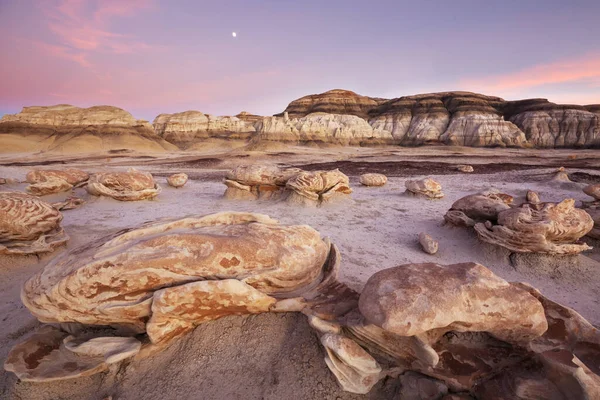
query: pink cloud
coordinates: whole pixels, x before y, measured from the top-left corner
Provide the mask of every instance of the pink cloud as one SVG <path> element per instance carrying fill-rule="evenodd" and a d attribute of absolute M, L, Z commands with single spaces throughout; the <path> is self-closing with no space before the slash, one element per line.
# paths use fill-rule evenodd
<path fill-rule="evenodd" d="M 49 54 L 53 56 L 70 60 L 79 64 L 84 67 L 90 67 L 91 65 L 87 59 L 85 54 L 80 52 L 75 52 L 71 49 L 65 46 L 53 45 L 43 42 L 38 42 L 34 41 L 33 44 L 42 50 Z"/>
<path fill-rule="evenodd" d="M 90 67 L 89 56 L 96 53 L 126 54 L 150 50 L 154 47 L 129 35 L 125 35 L 111 30 L 111 20 L 116 17 L 131 17 L 141 10 L 152 8 L 153 4 L 150 0 L 138 0 L 124 1 L 106 0 L 95 2 L 83 0 L 61 0 L 57 7 L 44 7 L 44 11 L 49 21 L 47 26 L 56 37 L 59 47 L 72 50 L 59 51 L 55 50 L 53 54 L 67 59 L 70 54 L 72 60 L 86 67 Z M 80 52 L 77 56 L 73 56 L 74 51 Z"/>
<path fill-rule="evenodd" d="M 600 55 L 596 54 L 591 54 L 579 58 L 566 60 L 561 60 L 551 63 L 537 65 L 523 69 L 520 71 L 504 74 L 490 76 L 480 79 L 473 80 L 469 79 L 460 82 L 461 87 L 466 87 L 469 89 L 484 92 L 510 92 L 514 93 L 523 90 L 543 85 L 572 83 L 586 81 L 592 86 L 596 86 L 600 84 Z"/>

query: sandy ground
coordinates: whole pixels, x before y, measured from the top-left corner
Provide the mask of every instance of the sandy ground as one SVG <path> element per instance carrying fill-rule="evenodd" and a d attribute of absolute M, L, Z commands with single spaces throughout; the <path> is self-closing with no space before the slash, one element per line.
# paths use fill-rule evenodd
<path fill-rule="evenodd" d="M 35 164 L 51 168 L 78 167 L 90 172 L 109 169 L 123 170 L 131 166 L 154 173 L 163 190 L 156 200 L 126 203 L 104 198 L 91 197 L 81 188 L 74 193 L 88 201 L 82 208 L 65 211 L 63 225 L 71 239 L 66 249 L 44 257 L 0 257 L 0 363 L 4 360 L 10 348 L 29 334 L 39 325 L 19 301 L 20 286 L 51 258 L 110 232 L 161 218 L 177 218 L 229 210 L 265 213 L 285 224 L 308 224 L 330 238 L 339 248 L 342 255 L 341 280 L 359 291 L 375 271 L 406 263 L 431 262 L 446 264 L 470 261 L 482 263 L 504 279 L 528 282 L 550 298 L 575 309 L 596 326 L 600 326 L 600 242 L 587 241 L 596 248 L 576 258 L 518 257 L 511 263 L 507 252 L 482 244 L 470 230 L 443 225 L 443 216 L 454 201 L 465 195 L 493 187 L 518 197 L 515 202 L 519 204 L 528 189 L 537 191 L 543 201 L 559 201 L 563 199 L 590 200 L 580 189 L 590 182 L 600 182 L 600 151 L 550 151 L 448 148 L 312 149 L 289 147 L 250 152 L 239 150 L 215 154 L 204 152 L 155 155 L 114 154 L 83 158 L 52 155 L 36 156 L 0 156 L 0 177 L 22 178 Z M 0 371 L 0 399 L 102 399 L 109 395 L 116 399 L 242 399 L 310 399 L 397 398 L 399 383 L 391 379 L 380 382 L 368 396 L 351 395 L 340 390 L 325 366 L 321 349 L 302 316 L 289 314 L 227 318 L 198 327 L 195 331 L 163 352 L 142 360 L 111 367 L 110 371 L 91 377 L 48 384 L 19 382 L 13 374 Z M 221 183 L 224 172 L 233 165 L 256 162 L 300 166 L 309 169 L 338 167 L 350 177 L 354 192 L 349 201 L 316 209 L 294 207 L 280 202 L 227 201 L 221 198 L 226 187 Z M 430 176 L 442 184 L 446 196 L 433 202 L 404 194 L 404 180 Z M 364 172 L 383 172 L 389 176 L 388 185 L 378 188 L 359 186 L 358 175 Z M 440 242 L 440 250 L 435 256 L 421 251 L 417 241 L 418 232 L 427 232 Z M 174 172 L 187 172 L 191 179 L 183 189 L 167 187 L 165 177 Z M 551 182 L 552 171 L 563 164 L 576 182 L 568 183 Z M 453 170 L 451 164 L 469 163 L 475 166 L 475 174 L 463 174 Z M 13 186 L 0 186 L 0 190 L 24 190 L 25 184 Z M 67 196 L 62 194 L 43 198 L 53 202 Z"/>

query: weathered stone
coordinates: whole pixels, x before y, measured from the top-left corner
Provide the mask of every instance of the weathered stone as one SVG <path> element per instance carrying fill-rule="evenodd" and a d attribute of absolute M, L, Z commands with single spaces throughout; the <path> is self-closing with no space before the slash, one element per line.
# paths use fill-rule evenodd
<path fill-rule="evenodd" d="M 325 358 L 325 362 L 337 379 L 341 387 L 345 390 L 354 393 L 363 394 L 368 393 L 371 389 L 380 379 L 381 368 L 375 359 L 355 342 L 348 338 L 337 334 L 327 333 L 321 337 L 321 343 L 326 350 L 327 354 Z"/>
<path fill-rule="evenodd" d="M 456 168 L 459 172 L 467 173 L 471 173 L 475 171 L 474 170 L 473 166 L 469 165 L 457 165 Z"/>
<path fill-rule="evenodd" d="M 561 167 L 555 171 L 555 174 L 551 181 L 562 182 L 571 182 L 567 173 L 566 172 L 564 167 Z"/>
<path fill-rule="evenodd" d="M 78 208 L 84 204 L 86 204 L 84 200 L 78 197 L 74 196 L 69 196 L 65 201 L 54 203 L 51 205 L 55 208 L 60 211 L 62 211 L 74 209 Z"/>
<path fill-rule="evenodd" d="M 187 182 L 188 180 L 188 175 L 184 173 L 179 173 L 171 175 L 167 179 L 167 183 L 171 186 L 177 188 L 183 187 Z"/>
<path fill-rule="evenodd" d="M 362 185 L 367 186 L 382 186 L 386 184 L 387 182 L 387 178 L 385 175 L 376 173 L 365 173 L 367 174 L 362 174 L 359 179 L 359 181 Z"/>
<path fill-rule="evenodd" d="M 16 179 L 10 178 L 0 178 L 0 185 L 11 185 L 19 183 L 20 182 Z"/>
<path fill-rule="evenodd" d="M 541 303 L 526 291 L 512 286 L 481 265 L 473 263 L 454 264 L 445 266 L 437 264 L 427 264 L 408 264 L 377 272 L 369 278 L 359 300 L 360 311 L 368 321 L 398 335 L 405 336 L 421 335 L 433 330 L 437 330 L 436 335 L 451 331 L 465 332 L 474 331 L 485 331 L 499 339 L 512 342 L 522 342 L 541 336 L 548 328 Z"/>
<path fill-rule="evenodd" d="M 443 197 L 442 189 L 441 185 L 437 182 L 430 178 L 426 178 L 421 180 L 409 180 L 405 182 L 405 186 L 408 192 L 417 195 L 423 196 L 432 199 L 438 199 Z"/>
<path fill-rule="evenodd" d="M 526 194 L 526 199 L 528 203 L 535 204 L 540 204 L 541 202 L 538 193 L 534 191 L 528 190 Z"/>
<path fill-rule="evenodd" d="M 331 203 L 339 199 L 346 198 L 353 192 L 349 185 L 349 178 L 337 169 L 328 171 L 303 171 L 288 180 L 285 187 L 291 192 L 287 199 L 288 202 L 304 205 L 315 206 L 325 203 Z"/>
<path fill-rule="evenodd" d="M 307 315 L 332 320 L 356 307 L 357 299 L 356 293 L 337 281 L 339 259 L 338 250 L 309 226 L 280 226 L 266 215 L 231 212 L 158 224 L 152 224 L 91 243 L 53 260 L 41 271 L 24 284 L 22 301 L 41 322 L 58 324 L 66 329 L 73 325 L 107 326 L 132 333 L 147 333 L 152 343 L 165 343 L 189 331 L 197 324 L 225 316 L 272 311 L 303 311 L 308 308 Z M 94 357 L 102 350 L 103 360 L 80 366 L 76 375 L 64 372 L 63 378 L 99 371 L 126 351 L 113 339 L 88 337 L 82 338 L 75 331 L 71 346 L 52 345 L 51 349 L 60 348 L 39 370 L 37 364 L 26 368 L 11 368 L 24 381 L 34 375 L 36 380 L 60 379 L 62 364 L 53 365 L 76 353 Z M 23 358 L 23 349 L 35 349 L 38 337 L 16 346 L 9 356 L 10 361 Z M 345 345 L 331 348 L 338 357 L 355 354 Z M 369 370 L 361 360 L 356 364 L 348 364 L 363 372 Z M 108 360 L 107 354 L 113 344 L 121 350 Z M 57 330 L 55 343 L 67 334 Z M 48 370 L 60 371 L 53 375 Z"/>
<path fill-rule="evenodd" d="M 0 254 L 33 254 L 51 252 L 57 247 L 67 242 L 69 238 L 61 227 L 62 214 L 49 204 L 33 196 L 19 192 L 0 192 Z"/>
<path fill-rule="evenodd" d="M 286 181 L 302 171 L 296 168 L 280 169 L 279 167 L 271 165 L 242 165 L 235 168 L 227 173 L 224 183 L 227 187 L 224 197 L 228 199 L 249 200 L 272 200 L 284 198 L 287 194 L 285 190 Z"/>
<path fill-rule="evenodd" d="M 429 254 L 433 254 L 437 253 L 439 244 L 436 240 L 435 240 L 429 235 L 423 232 L 422 231 L 419 235 L 419 242 L 422 248 L 425 252 Z"/>
<path fill-rule="evenodd" d="M 535 205 L 526 203 L 520 207 L 498 212 L 498 225 L 476 223 L 475 229 L 480 239 L 486 242 L 504 247 L 512 251 L 525 253 L 576 254 L 591 248 L 585 244 L 576 242 L 593 229 L 594 222 L 588 213 L 582 210 L 574 208 L 574 199 L 567 199 L 557 204 L 551 203 L 542 203 Z"/>
<path fill-rule="evenodd" d="M 512 196 L 506 194 L 487 191 L 489 192 L 470 195 L 464 197 L 454 202 L 449 211 L 444 216 L 445 221 L 454 225 L 470 227 L 475 226 L 476 222 L 489 221 L 496 221 L 498 217 L 499 212 L 510 209 L 510 205 L 513 200 Z"/>
<path fill-rule="evenodd" d="M 134 201 L 154 198 L 160 193 L 161 189 L 159 185 L 155 182 L 151 174 L 138 171 L 134 169 L 131 169 L 126 172 L 116 172 L 98 173 L 91 176 L 85 189 L 91 194 L 97 196 L 104 196 L 111 197 L 120 201 Z"/>
<path fill-rule="evenodd" d="M 31 184 L 26 188 L 29 192 L 35 195 L 40 196 L 62 192 L 70 190 L 74 187 L 79 187 L 86 184 L 89 176 L 86 172 L 75 169 L 68 169 L 64 170 L 33 170 L 28 173 L 26 177 L 26 181 Z"/>

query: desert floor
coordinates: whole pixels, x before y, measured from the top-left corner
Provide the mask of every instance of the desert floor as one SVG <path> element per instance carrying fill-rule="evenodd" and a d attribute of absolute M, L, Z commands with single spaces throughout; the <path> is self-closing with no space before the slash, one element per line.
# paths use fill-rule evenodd
<path fill-rule="evenodd" d="M 114 231 L 159 219 L 171 219 L 230 210 L 260 212 L 277 219 L 284 224 L 308 224 L 330 238 L 340 249 L 342 256 L 340 280 L 359 290 L 374 272 L 405 263 L 434 262 L 444 264 L 472 261 L 481 263 L 506 280 L 528 282 L 551 299 L 575 309 L 596 326 L 600 326 L 600 241 L 586 240 L 594 249 L 575 258 L 547 257 L 512 257 L 506 251 L 481 243 L 472 231 L 444 225 L 443 215 L 457 198 L 492 187 L 515 196 L 515 203 L 523 202 L 527 189 L 539 192 L 541 200 L 555 202 L 568 198 L 591 201 L 581 190 L 587 183 L 600 182 L 600 151 L 483 149 L 443 147 L 394 148 L 314 148 L 275 145 L 262 148 L 226 150 L 218 146 L 193 153 L 145 154 L 122 152 L 92 156 L 62 155 L 0 155 L 0 177 L 24 179 L 29 169 L 77 167 L 90 172 L 135 168 L 153 173 L 163 190 L 154 201 L 124 202 L 90 196 L 81 188 L 74 193 L 88 201 L 81 208 L 64 212 L 63 226 L 71 238 L 66 248 L 41 258 L 0 256 L 0 360 L 2 364 L 11 347 L 28 336 L 40 324 L 21 303 L 19 295 L 21 285 L 53 257 Z M 0 398 L 7 399 L 123 399 L 322 399 L 396 398 L 399 385 L 393 378 L 382 381 L 367 396 L 354 395 L 341 391 L 325 365 L 321 348 L 301 314 L 269 314 L 246 317 L 230 317 L 202 325 L 164 351 L 141 360 L 123 363 L 95 376 L 50 383 L 21 382 L 12 374 L 0 370 Z M 232 201 L 222 199 L 224 172 L 237 164 L 270 163 L 307 169 L 340 169 L 349 176 L 354 190 L 350 200 L 318 208 L 300 208 L 279 202 Z M 405 195 L 404 181 L 428 176 L 441 183 L 446 197 L 433 201 Z M 366 172 L 379 172 L 388 175 L 388 184 L 378 188 L 363 187 L 358 182 L 358 175 Z M 418 232 L 427 232 L 440 242 L 437 255 L 428 255 L 421 250 L 417 241 Z M 167 187 L 166 176 L 176 172 L 186 172 L 191 179 L 183 189 Z M 565 166 L 573 182 L 552 182 L 553 172 L 560 166 Z M 466 175 L 453 169 L 455 164 L 472 164 L 476 171 Z M 0 190 L 24 190 L 25 184 L 0 186 Z M 67 194 L 43 197 L 51 202 L 63 199 Z"/>

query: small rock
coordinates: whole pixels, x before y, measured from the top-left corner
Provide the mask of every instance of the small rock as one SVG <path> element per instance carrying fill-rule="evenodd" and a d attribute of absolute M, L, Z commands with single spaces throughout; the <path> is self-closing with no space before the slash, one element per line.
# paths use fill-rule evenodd
<path fill-rule="evenodd" d="M 456 166 L 456 170 L 457 170 L 464 173 L 470 173 L 474 172 L 474 168 L 470 165 L 458 165 Z"/>
<path fill-rule="evenodd" d="M 423 232 L 422 231 L 419 235 L 419 241 L 424 251 L 429 254 L 433 254 L 437 253 L 439 244 L 436 240 L 435 240 L 429 235 Z"/>
<path fill-rule="evenodd" d="M 362 185 L 367 186 L 382 186 L 386 184 L 387 182 L 387 178 L 385 175 L 376 173 L 367 173 L 361 175 L 359 181 Z"/>
<path fill-rule="evenodd" d="M 171 186 L 177 188 L 183 187 L 187 182 L 188 178 L 187 174 L 183 173 L 179 173 L 171 175 L 167 179 L 167 183 Z"/>
<path fill-rule="evenodd" d="M 528 190 L 526 196 L 527 202 L 533 204 L 537 204 L 541 203 L 538 193 L 530 190 Z"/>

